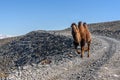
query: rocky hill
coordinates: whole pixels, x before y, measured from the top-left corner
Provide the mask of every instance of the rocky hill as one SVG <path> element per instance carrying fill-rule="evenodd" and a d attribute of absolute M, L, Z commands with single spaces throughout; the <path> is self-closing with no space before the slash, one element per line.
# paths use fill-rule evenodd
<path fill-rule="evenodd" d="M 114 22 L 95 23 L 88 26 L 92 35 L 91 53 L 91 57 L 89 58 L 86 57 L 87 53 L 86 51 L 84 58 L 85 59 L 81 59 L 79 54 L 76 54 L 72 43 L 73 41 L 71 34 L 71 28 L 65 29 L 66 30 L 54 31 L 43 31 L 39 30 L 37 31 L 33 31 L 25 35 L 19 37 L 0 40 L 0 77 L 4 77 L 5 74 L 9 80 L 27 80 L 25 79 L 34 80 L 97 80 L 106 79 L 110 80 L 114 79 L 115 80 L 119 80 L 120 78 L 120 70 L 119 72 L 120 67 L 117 66 L 120 66 L 120 56 L 119 52 L 120 48 L 120 45 L 118 40 L 120 39 L 120 21 L 112 21 Z M 106 70 L 107 67 L 107 72 L 111 72 L 110 74 L 106 75 L 104 71 Z M 115 66 L 116 67 L 118 68 L 116 70 Z"/>
<path fill-rule="evenodd" d="M 46 59 L 53 58 L 53 60 L 59 60 L 63 57 L 64 57 L 65 53 L 64 55 L 65 52 L 70 52 L 70 50 L 72 47 L 72 39 L 70 38 L 68 38 L 64 36 L 54 35 L 47 32 L 42 32 L 35 31 L 31 32 L 27 34 L 19 39 L 14 40 L 2 46 L 1 46 L 0 50 L 0 54 L 1 62 L 0 64 L 4 64 L 3 66 L 1 65 L 1 69 L 6 68 L 6 70 L 9 66 L 9 68 L 13 68 L 15 66 L 23 66 L 29 64 L 35 63 L 36 64 L 40 63 L 41 61 Z M 3 63 L 4 62 L 6 63 Z"/>

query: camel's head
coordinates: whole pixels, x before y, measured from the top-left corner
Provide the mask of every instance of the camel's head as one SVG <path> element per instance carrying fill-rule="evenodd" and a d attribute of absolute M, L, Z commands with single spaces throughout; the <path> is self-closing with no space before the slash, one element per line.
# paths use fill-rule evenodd
<path fill-rule="evenodd" d="M 76 24 L 74 23 L 72 23 L 71 28 L 72 26 L 72 30 L 74 33 L 78 32 L 78 29 Z"/>
<path fill-rule="evenodd" d="M 75 41 L 78 42 L 80 41 L 80 35 L 78 27 L 74 22 L 71 26 L 72 28 L 72 34 Z"/>

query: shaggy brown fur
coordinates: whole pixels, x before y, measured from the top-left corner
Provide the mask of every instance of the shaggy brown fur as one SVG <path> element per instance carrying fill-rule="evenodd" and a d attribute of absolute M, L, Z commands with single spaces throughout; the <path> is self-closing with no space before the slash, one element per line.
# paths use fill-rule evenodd
<path fill-rule="evenodd" d="M 79 53 L 81 53 L 77 50 L 77 46 L 79 46 L 81 39 L 81 38 L 78 27 L 75 23 L 73 23 L 71 24 L 72 30 L 72 35 L 74 40 L 73 43 L 78 54 Z"/>
<path fill-rule="evenodd" d="M 86 42 L 88 46 L 88 58 L 90 55 L 90 46 L 92 38 L 91 39 L 91 34 L 86 23 L 83 23 L 84 29 L 85 27 L 86 38 Z"/>
<path fill-rule="evenodd" d="M 83 58 L 84 53 L 85 49 L 86 37 L 86 31 L 81 21 L 80 23 L 79 21 L 78 25 L 79 31 L 81 38 L 80 45 L 81 43 L 81 57 Z"/>
<path fill-rule="evenodd" d="M 75 49 L 76 49 L 78 53 L 80 53 L 77 49 L 77 45 L 78 47 L 80 43 L 81 49 L 81 57 L 83 58 L 84 53 L 87 49 L 88 53 L 88 58 L 90 55 L 90 50 L 91 38 L 91 34 L 88 29 L 88 27 L 86 23 L 79 22 L 78 25 L 78 26 L 74 23 L 71 25 L 72 29 L 72 35 L 74 40 L 73 43 L 75 47 Z M 86 42 L 88 46 L 86 50 L 85 46 Z"/>

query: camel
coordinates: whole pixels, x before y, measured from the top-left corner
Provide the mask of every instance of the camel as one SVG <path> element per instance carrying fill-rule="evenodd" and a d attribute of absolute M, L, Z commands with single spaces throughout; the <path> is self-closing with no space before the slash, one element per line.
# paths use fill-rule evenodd
<path fill-rule="evenodd" d="M 80 45 L 81 43 L 81 57 L 83 58 L 84 53 L 87 49 L 88 53 L 88 57 L 90 57 L 90 46 L 92 38 L 91 39 L 91 34 L 86 23 L 79 22 L 78 25 L 79 31 L 81 38 Z M 86 50 L 85 45 L 87 42 L 87 46 L 88 46 Z"/>
<path fill-rule="evenodd" d="M 78 27 L 75 23 L 72 23 L 71 25 L 72 31 L 72 35 L 74 40 L 73 43 L 76 50 L 78 54 L 80 53 L 77 49 L 78 45 L 79 46 L 81 39 L 81 38 Z"/>
<path fill-rule="evenodd" d="M 91 35 L 91 34 L 86 23 L 83 23 L 84 29 L 85 27 L 86 37 L 86 41 L 88 48 L 88 57 L 90 57 L 90 45 L 92 40 Z"/>
<path fill-rule="evenodd" d="M 86 37 L 86 31 L 85 27 L 84 27 L 82 22 L 78 22 L 79 34 L 80 32 L 81 39 L 80 43 L 81 47 L 81 58 L 83 58 L 84 53 L 85 49 Z"/>
<path fill-rule="evenodd" d="M 83 58 L 84 52 L 87 51 L 88 51 L 88 57 L 90 57 L 90 46 L 92 38 L 91 39 L 91 34 L 86 23 L 78 22 L 78 26 L 74 23 L 73 22 L 71 26 L 72 28 L 72 35 L 74 40 L 73 43 L 78 54 L 80 54 L 80 53 L 77 49 L 77 48 L 80 44 L 81 48 L 81 58 Z M 85 44 L 87 43 L 87 47 L 88 46 L 86 50 Z"/>

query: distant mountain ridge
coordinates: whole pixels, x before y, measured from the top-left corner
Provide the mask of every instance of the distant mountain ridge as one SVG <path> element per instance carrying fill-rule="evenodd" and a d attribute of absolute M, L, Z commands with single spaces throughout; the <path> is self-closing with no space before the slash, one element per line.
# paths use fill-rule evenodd
<path fill-rule="evenodd" d="M 14 37 L 10 35 L 8 35 L 0 34 L 0 39 L 8 38 L 9 37 Z"/>

